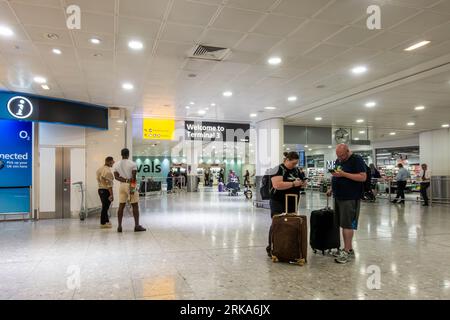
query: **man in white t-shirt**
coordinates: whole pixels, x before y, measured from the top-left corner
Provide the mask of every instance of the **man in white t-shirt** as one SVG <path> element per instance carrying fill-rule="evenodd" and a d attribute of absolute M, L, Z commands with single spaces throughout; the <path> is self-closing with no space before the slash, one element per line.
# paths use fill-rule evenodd
<path fill-rule="evenodd" d="M 114 164 L 113 169 L 114 175 L 116 180 L 120 181 L 118 219 L 118 232 L 122 232 L 122 227 L 123 213 L 127 200 L 132 205 L 135 224 L 134 232 L 146 231 L 146 229 L 139 225 L 139 195 L 136 188 L 137 183 L 136 181 L 137 165 L 133 161 L 129 160 L 130 151 L 126 148 L 121 150 L 122 160 Z"/>

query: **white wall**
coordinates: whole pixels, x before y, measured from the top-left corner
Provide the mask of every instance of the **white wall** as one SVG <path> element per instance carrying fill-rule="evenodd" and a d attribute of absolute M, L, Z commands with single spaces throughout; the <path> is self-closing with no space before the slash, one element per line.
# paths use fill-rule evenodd
<path fill-rule="evenodd" d="M 39 123 L 39 145 L 56 146 L 85 146 L 85 129 L 81 127 L 62 125 L 43 123 Z"/>
<path fill-rule="evenodd" d="M 96 179 L 96 170 L 104 164 L 105 157 L 112 156 L 116 162 L 121 159 L 120 153 L 121 149 L 125 147 L 125 131 L 126 125 L 117 122 L 117 120 L 124 120 L 123 116 L 119 119 L 109 119 L 109 130 L 104 130 L 86 129 L 86 157 L 87 162 L 86 171 L 86 184 L 87 188 L 86 197 L 86 202 L 87 208 L 96 208 L 102 205 L 98 195 L 98 185 Z M 114 201 L 112 205 L 113 208 L 118 207 L 118 195 L 119 185 L 117 181 L 115 181 L 114 190 Z M 128 131 L 128 139 L 132 140 L 131 131 Z M 128 148 L 131 150 L 131 144 L 128 144 Z M 127 121 L 129 126 L 131 121 Z"/>
<path fill-rule="evenodd" d="M 450 175 L 450 129 L 442 129 L 426 132 L 420 133 L 420 163 L 427 163 L 431 171 L 432 175 Z"/>
<path fill-rule="evenodd" d="M 56 191 L 55 186 L 55 161 L 56 159 L 55 148 L 50 147 L 48 148 L 40 148 L 39 171 L 39 208 L 41 212 L 55 212 L 55 196 Z"/>

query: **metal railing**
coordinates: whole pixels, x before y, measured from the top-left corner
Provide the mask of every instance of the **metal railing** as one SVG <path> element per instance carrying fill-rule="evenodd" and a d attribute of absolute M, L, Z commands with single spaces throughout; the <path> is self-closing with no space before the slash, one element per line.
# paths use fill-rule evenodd
<path fill-rule="evenodd" d="M 164 193 L 174 193 L 185 192 L 187 188 L 186 178 L 183 176 L 178 176 L 180 177 L 164 178 L 162 177 L 147 179 L 143 181 L 139 181 L 139 194 L 142 196 L 160 195 Z"/>
<path fill-rule="evenodd" d="M 429 189 L 430 191 L 430 204 L 434 203 L 445 204 L 450 204 L 450 176 L 432 176 Z"/>

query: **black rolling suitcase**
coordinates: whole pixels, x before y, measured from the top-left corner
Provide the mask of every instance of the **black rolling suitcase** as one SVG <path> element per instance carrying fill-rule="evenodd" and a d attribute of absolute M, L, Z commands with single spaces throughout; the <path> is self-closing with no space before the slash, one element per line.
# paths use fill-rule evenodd
<path fill-rule="evenodd" d="M 334 210 L 329 207 L 329 200 L 327 197 L 327 207 L 320 210 L 316 210 L 311 212 L 310 224 L 310 245 L 314 253 L 317 253 L 317 249 L 318 250 L 322 251 L 322 254 L 325 254 L 325 250 L 338 249 L 340 248 L 340 230 L 336 215 Z"/>

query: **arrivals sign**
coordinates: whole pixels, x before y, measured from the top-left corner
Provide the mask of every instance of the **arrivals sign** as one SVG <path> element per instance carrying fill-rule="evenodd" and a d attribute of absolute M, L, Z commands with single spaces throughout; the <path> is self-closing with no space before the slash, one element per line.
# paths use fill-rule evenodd
<path fill-rule="evenodd" d="M 143 121 L 143 139 L 150 140 L 173 140 L 175 131 L 175 120 L 159 119 L 148 119 L 144 118 Z"/>
<path fill-rule="evenodd" d="M 32 123 L 28 122 L 8 120 L 0 120 L 0 131 L 2 134 L 0 141 L 0 187 L 26 187 L 32 185 Z"/>
<path fill-rule="evenodd" d="M 204 122 L 185 121 L 186 140 L 204 140 L 227 141 L 248 142 L 250 133 L 250 124 L 232 123 L 226 123 Z"/>

